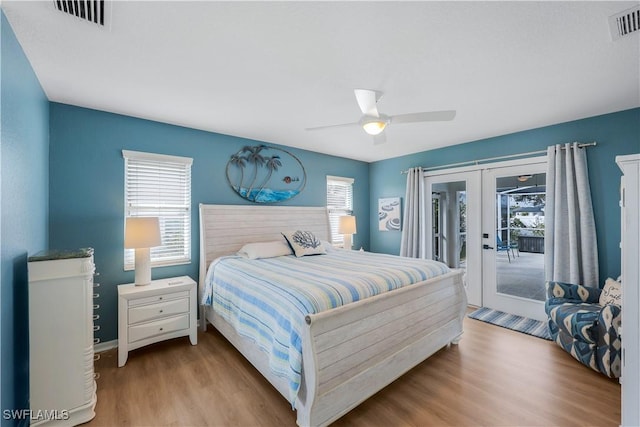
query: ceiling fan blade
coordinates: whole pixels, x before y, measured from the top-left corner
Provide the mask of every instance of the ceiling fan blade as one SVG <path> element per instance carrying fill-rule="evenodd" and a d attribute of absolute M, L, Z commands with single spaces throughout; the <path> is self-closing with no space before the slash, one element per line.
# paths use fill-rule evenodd
<path fill-rule="evenodd" d="M 353 122 L 355 123 L 348 123 L 331 125 L 321 126 L 315 127 L 305 128 L 305 130 L 310 131 L 320 130 L 333 128 L 346 127 L 350 127 L 355 125 L 360 126 L 358 122 Z"/>
<path fill-rule="evenodd" d="M 379 117 L 379 115 L 376 104 L 381 97 L 383 93 L 377 91 L 365 89 L 355 89 L 354 92 L 359 106 L 363 114 L 368 116 Z"/>
<path fill-rule="evenodd" d="M 386 134 L 384 131 L 377 135 L 374 135 L 373 137 L 374 141 L 374 145 L 377 145 L 386 143 Z"/>
<path fill-rule="evenodd" d="M 449 121 L 454 119 L 456 115 L 456 110 L 445 110 L 443 111 L 438 111 L 415 113 L 404 114 L 392 116 L 390 118 L 391 123 L 411 123 L 416 122 L 439 121 Z"/>

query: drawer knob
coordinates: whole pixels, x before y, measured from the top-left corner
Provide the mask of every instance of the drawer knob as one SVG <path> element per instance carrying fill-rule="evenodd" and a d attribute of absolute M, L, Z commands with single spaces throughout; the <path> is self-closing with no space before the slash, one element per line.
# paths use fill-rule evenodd
<path fill-rule="evenodd" d="M 159 328 L 160 331 L 163 331 L 163 328 Z"/>
<path fill-rule="evenodd" d="M 163 297 L 159 297 L 159 300 L 163 300 Z"/>
<path fill-rule="evenodd" d="M 163 313 L 163 310 L 159 310 L 159 313 Z"/>

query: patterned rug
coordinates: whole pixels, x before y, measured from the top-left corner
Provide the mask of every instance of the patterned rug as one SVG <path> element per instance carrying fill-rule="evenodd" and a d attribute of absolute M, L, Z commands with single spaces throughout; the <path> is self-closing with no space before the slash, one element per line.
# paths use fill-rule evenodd
<path fill-rule="evenodd" d="M 484 307 L 482 307 L 469 314 L 468 317 L 474 319 L 499 326 L 547 340 L 552 340 L 546 322 L 539 321 L 515 315 L 510 314 Z"/>

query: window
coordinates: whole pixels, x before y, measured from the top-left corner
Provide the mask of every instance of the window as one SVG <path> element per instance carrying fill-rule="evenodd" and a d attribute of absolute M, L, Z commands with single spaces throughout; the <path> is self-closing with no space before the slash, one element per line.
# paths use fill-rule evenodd
<path fill-rule="evenodd" d="M 134 216 L 158 216 L 163 245 L 151 249 L 151 266 L 163 266 L 185 264 L 191 262 L 191 167 L 193 159 L 189 158 L 123 150 L 123 155 L 125 162 L 125 217 Z M 124 270 L 134 270 L 134 249 L 124 249 Z"/>
<path fill-rule="evenodd" d="M 354 179 L 350 178 L 331 176 L 327 176 L 327 206 L 331 231 L 331 244 L 339 246 L 344 244 L 343 235 L 338 233 L 339 216 L 353 215 L 353 187 Z"/>

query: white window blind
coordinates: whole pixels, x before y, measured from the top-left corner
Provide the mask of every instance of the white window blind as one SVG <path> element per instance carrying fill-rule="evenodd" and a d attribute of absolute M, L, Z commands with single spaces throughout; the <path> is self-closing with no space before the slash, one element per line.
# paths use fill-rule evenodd
<path fill-rule="evenodd" d="M 190 263 L 191 259 L 191 166 L 193 160 L 190 158 L 122 150 L 125 163 L 125 217 L 140 217 L 158 216 L 162 239 L 162 246 L 151 248 L 151 266 L 163 266 Z M 134 249 L 124 249 L 124 269 L 129 270 L 134 269 Z"/>
<path fill-rule="evenodd" d="M 343 235 L 338 233 L 339 216 L 353 215 L 353 187 L 354 179 L 345 177 L 327 176 L 327 206 L 331 231 L 331 243 L 338 246 L 343 245 L 344 241 Z"/>

